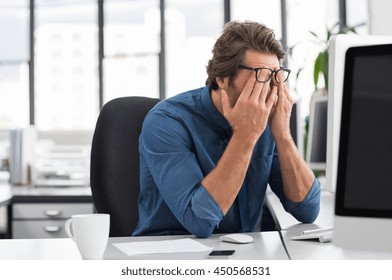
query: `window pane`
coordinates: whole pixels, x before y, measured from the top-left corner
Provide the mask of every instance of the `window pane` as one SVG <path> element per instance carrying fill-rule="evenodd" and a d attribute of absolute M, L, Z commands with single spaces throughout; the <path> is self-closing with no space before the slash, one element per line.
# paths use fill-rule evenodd
<path fill-rule="evenodd" d="M 369 15 L 368 0 L 346 0 L 347 23 L 348 26 L 357 26 L 356 31 L 360 34 L 365 34 L 365 35 L 369 33 Z"/>
<path fill-rule="evenodd" d="M 36 102 L 35 107 L 37 127 L 41 130 L 92 130 L 95 124 L 98 113 L 98 37 L 97 14 L 97 4 L 96 0 L 72 1 L 53 1 L 43 0 L 37 2 L 36 8 L 35 51 L 36 65 L 35 69 L 36 95 Z"/>
<path fill-rule="evenodd" d="M 8 0 L 9 1 L 0 0 L 0 36 L 1 40 L 0 47 L 0 62 L 9 61 L 25 61 L 29 59 L 29 33 L 28 35 L 29 27 L 29 0 L 20 0 L 16 1 Z"/>
<path fill-rule="evenodd" d="M 231 19 L 244 21 L 245 20 L 250 20 L 262 23 L 273 29 L 276 36 L 279 40 L 282 36 L 281 27 L 281 10 L 280 1 L 262 0 L 231 0 Z"/>
<path fill-rule="evenodd" d="M 204 86 L 207 77 L 206 68 L 208 61 L 211 57 L 211 51 L 214 43 L 222 30 L 224 20 L 222 0 L 190 0 L 186 1 L 176 0 L 168 0 L 165 13 L 166 29 L 166 56 L 167 54 L 166 76 L 167 96 L 171 96 L 187 90 Z"/>
<path fill-rule="evenodd" d="M 324 41 L 326 40 L 327 30 L 336 24 L 339 20 L 338 0 L 333 1 L 325 0 L 287 0 L 287 10 L 288 46 L 291 50 L 288 56 L 289 68 L 293 71 L 289 79 L 291 88 L 295 87 L 297 91 L 292 93 L 297 95 L 301 100 L 303 106 L 299 107 L 302 109 L 301 115 L 301 119 L 305 119 L 309 112 L 309 104 L 311 95 L 315 89 L 313 79 L 314 62 L 319 52 L 326 49 L 327 45 Z M 303 68 L 298 80 L 295 79 L 299 68 Z M 309 31 L 315 32 L 320 39 L 316 39 Z M 319 79 L 319 87 L 323 87 L 324 80 Z"/>
<path fill-rule="evenodd" d="M 29 49 L 28 38 L 29 8 L 27 0 L 11 1 L 6 1 L 2 0 L 0 3 L 0 93 L 0 129 L 8 129 L 11 127 L 22 127 L 29 124 L 29 85 L 28 78 L 29 72 L 28 65 Z"/>
<path fill-rule="evenodd" d="M 156 0 L 123 1 L 119 0 L 106 0 L 104 7 L 104 49 L 105 53 L 104 66 L 104 103 L 114 98 L 124 96 L 138 96 L 159 97 L 159 67 L 160 37 L 160 21 L 159 2 Z"/>
<path fill-rule="evenodd" d="M 23 127 L 29 125 L 29 107 L 28 100 L 29 102 L 28 89 L 28 75 L 29 71 L 27 63 L 18 63 L 16 64 L 0 65 L 0 129 L 8 129 L 12 127 Z"/>

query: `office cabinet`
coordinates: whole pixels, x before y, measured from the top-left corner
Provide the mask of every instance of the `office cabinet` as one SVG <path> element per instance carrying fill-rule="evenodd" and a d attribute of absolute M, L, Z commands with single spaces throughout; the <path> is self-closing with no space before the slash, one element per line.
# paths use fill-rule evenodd
<path fill-rule="evenodd" d="M 60 238 L 67 237 L 64 228 L 65 221 L 73 215 L 78 214 L 88 214 L 93 213 L 94 208 L 92 203 L 16 203 L 12 205 L 12 238 Z"/>
<path fill-rule="evenodd" d="M 65 221 L 75 214 L 89 214 L 94 212 L 95 210 L 91 194 L 91 189 L 88 187 L 69 187 L 59 188 L 53 187 L 43 188 L 21 187 L 12 187 L 12 200 L 8 207 L 8 234 L 9 238 L 16 238 L 20 239 L 29 238 L 62 238 L 67 237 L 64 228 Z"/>

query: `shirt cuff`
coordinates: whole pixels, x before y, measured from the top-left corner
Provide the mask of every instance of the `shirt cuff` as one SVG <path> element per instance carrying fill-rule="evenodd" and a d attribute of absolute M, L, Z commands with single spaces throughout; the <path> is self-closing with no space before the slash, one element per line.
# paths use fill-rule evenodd
<path fill-rule="evenodd" d="M 298 220 L 302 222 L 308 223 L 312 223 L 317 217 L 319 212 L 320 206 L 320 197 L 321 193 L 320 184 L 316 177 L 314 181 L 312 186 L 305 198 L 302 202 L 294 202 L 285 197 L 285 206 L 286 210 L 294 216 Z"/>
<path fill-rule="evenodd" d="M 210 224 L 215 226 L 219 224 L 223 217 L 223 214 L 220 208 L 216 202 L 210 194 L 204 187 L 205 186 L 200 185 L 200 186 L 194 194 L 192 198 L 192 210 L 196 216 L 203 220 L 209 220 Z"/>
<path fill-rule="evenodd" d="M 311 188 L 306 196 L 302 202 L 294 202 L 286 198 L 287 203 L 290 204 L 296 205 L 301 204 L 313 204 L 318 203 L 320 195 L 320 184 L 317 178 L 315 177 L 314 176 L 314 181 Z"/>

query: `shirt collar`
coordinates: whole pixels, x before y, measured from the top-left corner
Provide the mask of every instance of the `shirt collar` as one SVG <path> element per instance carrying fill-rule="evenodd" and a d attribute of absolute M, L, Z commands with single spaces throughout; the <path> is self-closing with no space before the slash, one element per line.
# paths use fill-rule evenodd
<path fill-rule="evenodd" d="M 212 101 L 211 94 L 210 90 L 208 86 L 205 86 L 201 94 L 201 103 L 204 110 L 206 114 L 206 118 L 209 120 L 212 125 L 223 131 L 226 135 L 230 135 L 231 137 L 232 131 L 231 126 L 221 113 L 217 109 Z"/>

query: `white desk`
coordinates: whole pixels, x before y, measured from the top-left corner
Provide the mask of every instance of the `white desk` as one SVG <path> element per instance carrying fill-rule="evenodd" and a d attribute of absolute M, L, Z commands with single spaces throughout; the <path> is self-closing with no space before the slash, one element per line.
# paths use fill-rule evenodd
<path fill-rule="evenodd" d="M 392 253 L 382 253 L 351 251 L 337 247 L 332 243 L 320 243 L 316 241 L 296 241 L 289 239 L 293 236 L 299 235 L 302 230 L 332 227 L 334 216 L 334 194 L 322 192 L 320 213 L 314 224 L 303 224 L 294 219 L 290 214 L 286 213 L 279 201 L 273 193 L 267 193 L 267 203 L 280 228 L 280 232 L 271 232 L 251 233 L 254 239 L 254 243 L 246 244 L 233 244 L 221 242 L 218 235 L 205 239 L 195 239 L 207 246 L 217 249 L 233 249 L 237 252 L 229 259 L 267 259 L 286 260 L 290 258 L 295 260 L 316 259 L 328 259 L 332 260 L 345 259 L 387 259 L 392 260 Z M 67 238 L 58 238 L 54 239 L 6 239 L 0 240 L 0 259 L 17 260 L 26 260 L 41 259 L 54 260 L 81 259 L 76 246 L 73 241 Z M 164 236 L 159 237 L 136 237 L 110 238 L 105 254 L 103 259 L 208 259 L 208 252 L 190 254 L 186 253 L 128 256 L 111 244 L 115 243 L 139 241 L 167 240 L 186 237 L 184 236 Z M 3 201 L 10 200 L 10 193 L 3 190 Z"/>
<path fill-rule="evenodd" d="M 73 202 L 92 202 L 91 192 L 91 188 L 87 187 L 56 187 L 36 188 L 27 186 L 23 186 L 11 187 L 8 182 L 0 182 L 0 205 L 10 205 L 12 200 L 16 200 L 18 202 L 42 202 L 43 199 L 46 202 L 55 202 L 59 200 L 67 199 Z"/>
<path fill-rule="evenodd" d="M 92 202 L 91 191 L 91 187 L 41 187 L 19 186 L 11 187 L 12 196 L 15 198 L 13 200 L 17 202 L 56 202 L 59 200 L 63 201 L 80 202 Z"/>
<path fill-rule="evenodd" d="M 74 242 L 67 238 L 57 238 L 55 239 L 8 239 L 0 240 L 0 260 L 56 260 L 81 259 L 80 255 Z M 288 260 L 287 254 L 282 243 L 278 232 L 263 232 L 261 233 L 251 233 L 254 239 L 253 243 L 245 244 L 234 244 L 223 242 L 218 239 L 219 235 L 214 235 L 210 238 L 204 239 L 194 239 L 197 241 L 215 249 L 222 250 L 234 249 L 236 251 L 234 255 L 227 260 L 250 260 L 254 259 L 281 260 Z M 158 237 L 124 237 L 110 238 L 104 255 L 104 259 L 137 259 L 141 260 L 146 259 L 184 260 L 198 259 L 196 260 L 208 259 L 209 252 L 193 253 L 155 254 L 147 255 L 129 256 L 124 253 L 112 245 L 113 243 L 162 240 L 166 240 L 182 238 L 190 236 L 162 236 Z"/>
<path fill-rule="evenodd" d="M 295 260 L 392 260 L 392 252 L 388 253 L 381 252 L 359 251 L 343 249 L 334 245 L 333 242 L 323 243 L 313 240 L 291 240 L 290 238 L 297 235 L 300 235 L 301 230 L 287 230 L 281 232 L 283 240 L 289 255 L 290 259 Z"/>
<path fill-rule="evenodd" d="M 321 196 L 319 216 L 313 224 L 304 224 L 300 223 L 293 217 L 285 211 L 278 198 L 271 192 L 268 193 L 266 202 L 276 222 L 281 234 L 283 243 L 291 260 L 321 260 L 362 259 L 383 259 L 392 260 L 392 253 L 361 251 L 348 250 L 335 246 L 333 242 L 321 243 L 315 240 L 291 240 L 291 237 L 300 235 L 303 230 L 322 228 L 332 228 L 334 225 L 334 208 L 335 194 L 324 191 L 322 191 Z"/>
<path fill-rule="evenodd" d="M 305 230 L 321 228 L 329 228 L 333 227 L 334 223 L 334 206 L 335 194 L 329 192 L 323 191 L 321 192 L 320 207 L 320 212 L 315 222 L 311 224 L 305 224 L 298 221 L 290 214 L 285 211 L 281 203 L 277 197 L 272 191 L 268 191 L 266 198 L 266 202 L 269 209 L 277 224 L 278 230 L 288 230 L 292 229 L 297 230 Z"/>
<path fill-rule="evenodd" d="M 80 255 L 76 246 L 71 239 L 59 238 L 54 238 L 52 239 L 0 239 L 0 260 L 58 260 L 81 259 Z"/>
<path fill-rule="evenodd" d="M 65 232 L 63 228 L 64 220 L 68 218 L 73 214 L 86 213 L 92 213 L 94 210 L 90 187 L 42 187 L 38 188 L 29 186 L 12 186 L 7 182 L 0 182 L 0 206 L 7 206 L 8 213 L 7 226 L 7 237 L 18 238 L 41 238 L 66 237 Z M 46 210 L 57 211 L 58 216 L 48 216 Z M 47 231 L 46 227 L 56 227 L 58 231 Z"/>
<path fill-rule="evenodd" d="M 12 194 L 11 189 L 8 183 L 0 183 L 0 206 L 6 205 L 10 204 L 12 198 Z"/>

